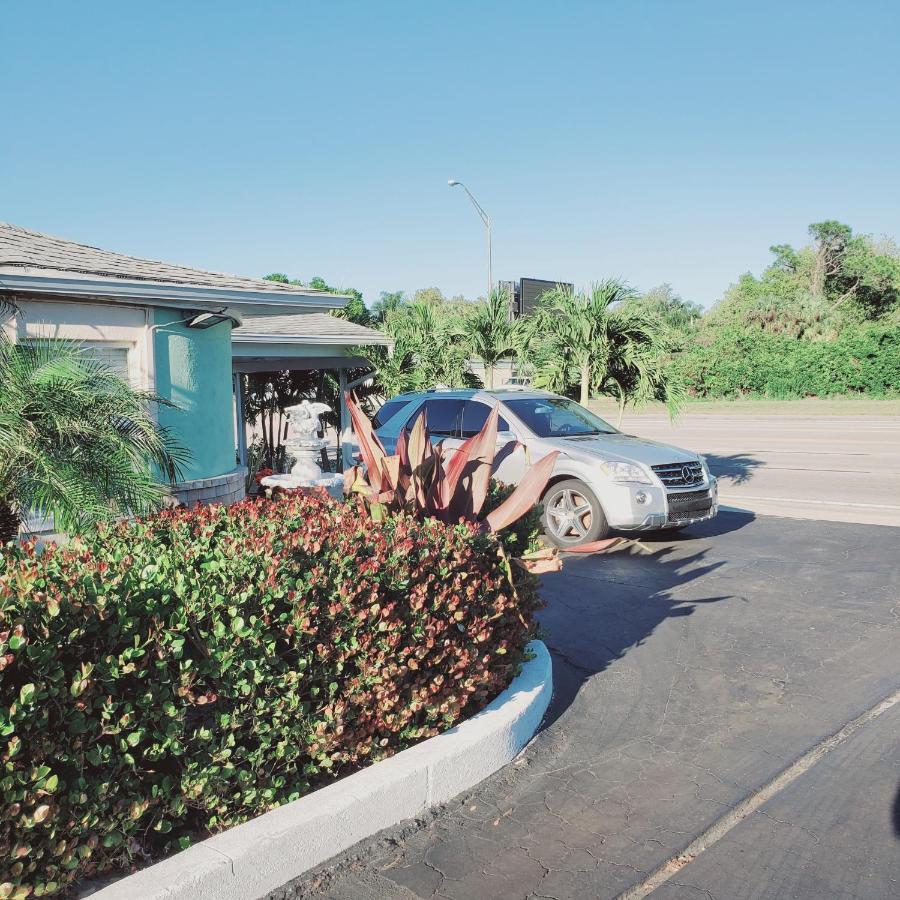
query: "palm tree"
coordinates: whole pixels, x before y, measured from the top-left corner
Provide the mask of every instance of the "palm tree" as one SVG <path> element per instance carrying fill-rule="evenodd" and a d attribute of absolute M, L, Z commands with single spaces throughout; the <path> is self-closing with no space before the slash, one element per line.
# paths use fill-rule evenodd
<path fill-rule="evenodd" d="M 486 302 L 477 304 L 471 313 L 462 320 L 463 334 L 468 344 L 470 351 L 483 362 L 485 373 L 485 387 L 491 390 L 494 386 L 495 365 L 498 361 L 513 354 L 515 350 L 515 329 L 511 320 L 509 298 L 506 292 L 498 290 L 492 290 Z"/>
<path fill-rule="evenodd" d="M 377 301 L 373 305 L 372 310 L 372 314 L 376 323 L 383 323 L 387 321 L 399 310 L 400 310 L 408 303 L 404 291 L 398 291 L 392 292 L 382 291 Z"/>
<path fill-rule="evenodd" d="M 625 408 L 628 403 L 638 405 L 654 400 L 664 401 L 672 418 L 677 414 L 686 398 L 686 391 L 682 381 L 669 376 L 666 365 L 678 343 L 677 335 L 660 320 L 639 309 L 620 308 L 610 314 L 610 329 L 611 351 L 608 357 L 606 375 L 598 383 L 597 392 L 615 396 L 618 402 L 617 427 L 621 427 Z"/>
<path fill-rule="evenodd" d="M 22 516 L 29 511 L 53 516 L 59 529 L 75 532 L 100 519 L 152 510 L 166 490 L 158 481 L 152 467 L 170 482 L 177 478 L 187 455 L 166 429 L 159 427 L 150 414 L 149 404 L 166 402 L 149 393 L 132 389 L 121 377 L 75 342 L 43 339 L 15 344 L 0 330 L 0 545 L 15 539 Z"/>
<path fill-rule="evenodd" d="M 674 415 L 683 396 L 678 386 L 667 377 L 664 362 L 674 345 L 668 328 L 656 318 L 630 303 L 636 295 L 632 288 L 619 280 L 609 279 L 592 286 L 589 292 L 577 293 L 560 286 L 544 295 L 534 316 L 524 326 L 519 353 L 532 360 L 536 373 L 535 384 L 563 393 L 578 385 L 582 405 L 589 401 L 592 392 L 615 396 L 619 402 L 619 424 L 627 402 L 638 403 L 651 399 L 664 400 Z"/>
<path fill-rule="evenodd" d="M 460 337 L 454 320 L 441 305 L 424 299 L 397 307 L 379 327 L 395 341 L 392 355 L 385 351 L 366 349 L 365 354 L 377 367 L 375 379 L 386 398 L 401 392 L 420 390 L 440 384 L 454 388 L 477 382 L 468 371 L 468 348 Z"/>

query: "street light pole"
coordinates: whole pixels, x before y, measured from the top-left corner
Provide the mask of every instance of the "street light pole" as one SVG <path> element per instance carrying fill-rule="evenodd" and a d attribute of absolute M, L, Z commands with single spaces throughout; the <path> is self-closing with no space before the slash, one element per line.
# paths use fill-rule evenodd
<path fill-rule="evenodd" d="M 464 183 L 450 178 L 447 183 L 449 187 L 461 186 L 469 198 L 486 228 L 488 263 L 488 291 L 486 299 L 490 300 L 490 294 L 493 289 L 492 266 L 492 226 L 491 219 L 472 194 Z"/>

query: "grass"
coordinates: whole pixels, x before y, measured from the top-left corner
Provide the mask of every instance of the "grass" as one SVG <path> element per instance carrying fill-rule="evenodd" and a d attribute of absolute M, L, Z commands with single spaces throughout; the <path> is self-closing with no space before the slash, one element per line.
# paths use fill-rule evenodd
<path fill-rule="evenodd" d="M 702 414 L 713 415 L 775 415 L 809 417 L 828 416 L 900 416 L 900 397 L 878 398 L 859 396 L 838 396 L 831 398 L 810 397 L 798 400 L 776 400 L 765 398 L 744 398 L 732 400 L 691 400 L 684 408 L 682 415 Z M 614 422 L 617 411 L 616 402 L 607 398 L 598 398 L 590 402 L 590 407 L 605 418 Z M 643 415 L 666 415 L 664 404 L 654 403 L 638 409 L 626 409 L 627 418 Z"/>

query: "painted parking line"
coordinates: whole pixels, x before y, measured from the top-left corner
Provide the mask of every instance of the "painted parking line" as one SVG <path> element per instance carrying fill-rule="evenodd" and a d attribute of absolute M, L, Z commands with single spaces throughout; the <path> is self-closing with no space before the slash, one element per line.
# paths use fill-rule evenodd
<path fill-rule="evenodd" d="M 867 725 L 889 710 L 900 701 L 900 689 L 897 689 L 873 706 L 826 738 L 820 741 L 764 785 L 744 799 L 692 841 L 685 849 L 669 858 L 640 882 L 619 894 L 616 900 L 641 900 L 681 871 L 699 855 L 719 841 L 729 832 L 790 784 L 794 782 L 825 756 Z"/>

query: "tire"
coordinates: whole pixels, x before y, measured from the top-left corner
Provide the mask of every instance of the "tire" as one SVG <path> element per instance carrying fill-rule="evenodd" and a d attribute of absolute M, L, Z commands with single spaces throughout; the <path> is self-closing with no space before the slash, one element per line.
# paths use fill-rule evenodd
<path fill-rule="evenodd" d="M 543 506 L 542 521 L 545 535 L 552 544 L 561 549 L 602 539 L 608 535 L 610 528 L 600 503 L 593 491 L 582 480 L 568 479 L 558 482 L 549 488 L 542 499 Z"/>

